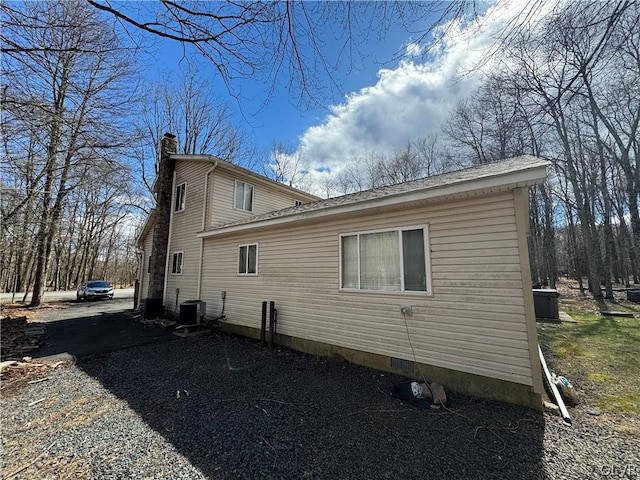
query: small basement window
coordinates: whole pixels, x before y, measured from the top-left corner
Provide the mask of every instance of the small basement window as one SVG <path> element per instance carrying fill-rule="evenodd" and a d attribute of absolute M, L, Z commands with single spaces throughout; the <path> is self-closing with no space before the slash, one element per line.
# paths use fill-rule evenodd
<path fill-rule="evenodd" d="M 238 275 L 257 275 L 258 248 L 258 244 L 250 244 L 246 245 L 240 245 L 238 248 Z"/>
<path fill-rule="evenodd" d="M 236 180 L 235 184 L 234 205 L 235 209 L 247 211 L 252 211 L 253 199 L 253 192 L 254 188 L 253 185 L 240 181 Z"/>
<path fill-rule="evenodd" d="M 428 230 L 426 226 L 379 231 L 345 234 L 340 236 L 340 289 L 347 290 L 402 292 L 430 292 L 428 244 Z"/>

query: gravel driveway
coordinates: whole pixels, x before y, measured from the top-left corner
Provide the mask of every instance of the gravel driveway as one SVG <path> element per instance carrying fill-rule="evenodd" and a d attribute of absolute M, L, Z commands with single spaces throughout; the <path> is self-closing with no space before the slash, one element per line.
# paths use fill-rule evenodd
<path fill-rule="evenodd" d="M 569 428 L 557 417 L 506 404 L 450 394 L 449 410 L 422 410 L 388 396 L 391 387 L 405 378 L 346 363 L 338 364 L 285 349 L 270 351 L 249 339 L 213 334 L 79 358 L 75 365 L 48 371 L 49 380 L 35 383 L 2 400 L 3 479 L 20 470 L 13 478 L 172 479 L 365 479 L 398 478 L 527 479 L 640 478 L 639 440 L 609 428 L 598 418 L 583 417 Z"/>

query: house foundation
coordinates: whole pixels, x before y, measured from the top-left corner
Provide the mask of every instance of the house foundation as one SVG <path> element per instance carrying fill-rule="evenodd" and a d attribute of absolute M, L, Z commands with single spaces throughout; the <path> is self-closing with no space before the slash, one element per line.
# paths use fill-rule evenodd
<path fill-rule="evenodd" d="M 341 357 L 352 363 L 373 368 L 377 370 L 398 374 L 419 380 L 435 381 L 443 385 L 447 390 L 474 397 L 522 405 L 542 412 L 543 406 L 541 395 L 534 392 L 532 387 L 507 381 L 435 366 L 397 359 L 389 356 L 376 354 L 286 335 L 276 334 L 276 345 L 314 355 L 329 357 Z M 260 330 L 256 328 L 237 325 L 221 321 L 220 326 L 224 332 L 260 340 Z"/>

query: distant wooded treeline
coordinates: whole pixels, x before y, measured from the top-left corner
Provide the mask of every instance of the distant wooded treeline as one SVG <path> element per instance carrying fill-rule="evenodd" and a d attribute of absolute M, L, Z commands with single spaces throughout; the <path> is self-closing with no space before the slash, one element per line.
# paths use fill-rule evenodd
<path fill-rule="evenodd" d="M 89 278 L 104 278 L 115 283 L 130 284 L 137 274 L 137 259 L 133 236 L 133 212 L 148 212 L 153 202 L 149 189 L 155 164 L 156 144 L 165 123 L 185 132 L 180 144 L 197 154 L 203 138 L 231 162 L 241 154 L 241 136 L 225 121 L 224 104 L 209 109 L 193 76 L 183 84 L 185 109 L 169 112 L 176 104 L 161 99 L 176 98 L 176 92 L 156 95 L 142 107 L 137 92 L 136 46 L 129 45 L 102 14 L 85 2 L 2 2 L 2 167 L 0 287 L 3 291 L 33 291 L 32 305 L 39 305 L 45 288 L 68 289 Z M 336 178 L 321 187 L 330 195 L 389 184 L 529 153 L 552 160 L 547 183 L 531 190 L 531 224 L 530 247 L 533 280 L 536 284 L 553 286 L 559 275 L 573 276 L 595 295 L 612 297 L 614 284 L 640 283 L 639 153 L 640 95 L 640 6 L 634 1 L 564 3 L 533 26 L 505 29 L 494 56 L 485 60 L 493 72 L 470 97 L 458 105 L 439 134 L 412 141 L 396 154 L 354 159 Z M 276 172 L 292 176 L 290 165 L 268 164 Z"/>

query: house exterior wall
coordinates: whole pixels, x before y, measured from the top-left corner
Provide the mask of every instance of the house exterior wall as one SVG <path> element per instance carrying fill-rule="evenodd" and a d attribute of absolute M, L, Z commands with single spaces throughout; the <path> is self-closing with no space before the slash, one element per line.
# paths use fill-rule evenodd
<path fill-rule="evenodd" d="M 147 298 L 149 295 L 149 265 L 153 239 L 152 235 L 152 231 L 148 231 L 142 242 L 142 249 L 140 266 L 139 281 L 140 288 L 138 305 L 142 305 L 141 299 Z"/>
<path fill-rule="evenodd" d="M 209 179 L 207 174 L 213 166 L 211 162 L 181 161 L 176 163 L 173 183 L 171 229 L 168 250 L 166 282 L 164 300 L 164 306 L 170 312 L 179 312 L 179 303 L 188 300 L 197 299 L 198 276 L 200 261 L 200 241 L 195 234 L 202 229 L 202 222 L 205 193 L 205 184 Z M 176 186 L 186 183 L 184 210 L 176 212 L 175 207 Z M 172 273 L 172 264 L 173 254 L 182 251 L 182 271 L 178 274 Z M 215 175 L 215 170 L 210 173 L 209 177 Z"/>
<path fill-rule="evenodd" d="M 164 305 L 168 312 L 179 313 L 179 304 L 184 301 L 198 299 L 198 285 L 200 277 L 200 260 L 201 240 L 196 235 L 203 227 L 204 217 L 204 227 L 247 218 L 259 214 L 294 206 L 294 199 L 310 200 L 296 195 L 296 191 L 276 188 L 269 182 L 220 167 L 215 168 L 213 162 L 180 160 L 176 162 L 173 186 L 173 194 L 171 228 L 168 250 L 166 282 L 164 300 Z M 236 179 L 254 185 L 253 208 L 251 212 L 234 209 L 234 196 Z M 186 198 L 184 211 L 174 212 L 176 186 L 186 184 Z M 178 274 L 172 273 L 172 263 L 173 253 L 182 252 L 182 272 Z M 206 211 L 203 201 L 207 198 Z"/>
<path fill-rule="evenodd" d="M 276 189 L 272 184 L 260 181 L 254 177 L 237 172 L 220 169 L 213 175 L 211 189 L 209 194 L 210 198 L 208 217 L 208 226 L 220 225 L 253 216 L 294 206 L 294 201 L 298 199 L 308 201 L 293 191 L 284 191 Z M 234 196 L 236 179 L 248 183 L 254 186 L 253 210 L 251 212 L 240 210 L 234 208 Z"/>
<path fill-rule="evenodd" d="M 226 291 L 226 323 L 232 326 L 260 329 L 262 300 L 276 301 L 279 334 L 356 351 L 411 361 L 426 365 L 523 385 L 539 393 L 540 385 L 532 359 L 532 311 L 525 298 L 530 289 L 529 273 L 523 271 L 522 260 L 527 253 L 526 238 L 516 229 L 523 213 L 515 206 L 522 189 L 497 194 L 373 213 L 363 213 L 247 232 L 204 238 L 202 298 L 208 305 L 208 313 L 219 313 L 222 306 L 220 292 Z M 421 225 L 428 225 L 432 294 L 415 293 L 349 292 L 339 290 L 339 234 Z M 237 245 L 258 243 L 258 276 L 237 275 Z M 399 309 L 411 306 L 412 314 L 405 317 Z"/>

